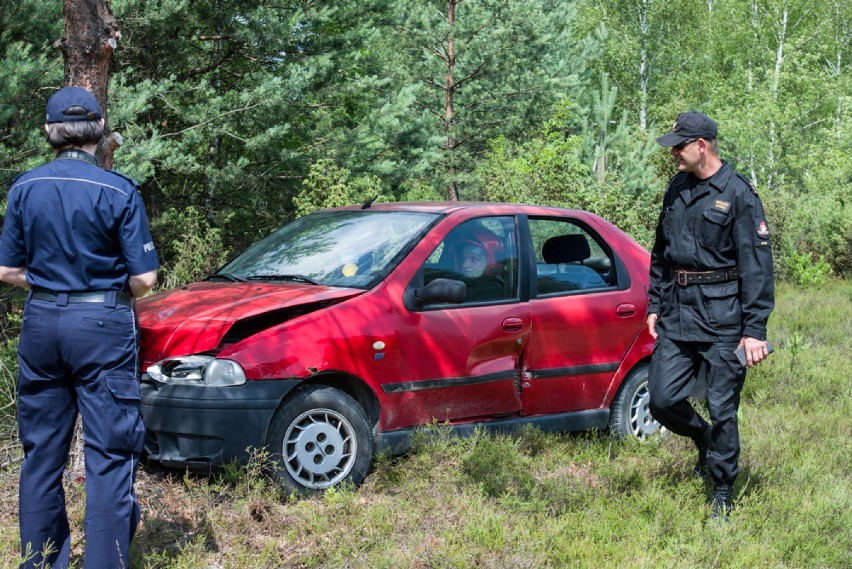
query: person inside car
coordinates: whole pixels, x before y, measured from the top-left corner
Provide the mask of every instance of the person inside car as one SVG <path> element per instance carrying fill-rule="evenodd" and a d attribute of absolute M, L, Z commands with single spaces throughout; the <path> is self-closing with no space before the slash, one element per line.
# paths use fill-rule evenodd
<path fill-rule="evenodd" d="M 487 244 L 474 238 L 463 239 L 456 244 L 456 269 L 461 275 L 467 287 L 466 301 L 496 300 L 504 296 L 502 279 L 500 278 L 501 266 L 495 257 L 500 244 L 499 239 L 495 235 Z"/>

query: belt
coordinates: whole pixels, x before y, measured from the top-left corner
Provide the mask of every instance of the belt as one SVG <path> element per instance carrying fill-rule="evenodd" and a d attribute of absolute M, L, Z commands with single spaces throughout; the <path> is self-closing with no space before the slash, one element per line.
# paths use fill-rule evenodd
<path fill-rule="evenodd" d="M 693 284 L 708 284 L 728 282 L 737 280 L 739 275 L 738 271 L 738 267 L 731 267 L 731 268 L 709 271 L 692 271 L 677 269 L 674 270 L 676 283 L 681 286 L 685 286 Z"/>
<path fill-rule="evenodd" d="M 57 304 L 72 303 L 98 303 L 107 304 L 111 302 L 113 297 L 116 305 L 134 306 L 134 299 L 127 293 L 123 291 L 105 291 L 83 292 L 60 293 L 38 290 L 31 293 L 32 299 L 59 303 Z M 67 301 L 63 300 L 67 297 Z"/>

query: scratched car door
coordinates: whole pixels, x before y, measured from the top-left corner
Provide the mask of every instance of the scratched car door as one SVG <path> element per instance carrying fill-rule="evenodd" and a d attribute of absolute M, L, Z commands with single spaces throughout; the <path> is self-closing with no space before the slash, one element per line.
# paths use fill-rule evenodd
<path fill-rule="evenodd" d="M 420 284 L 427 284 L 437 278 L 466 281 L 453 247 L 460 249 L 477 238 L 488 256 L 489 274 L 481 275 L 495 278 L 500 287 L 488 286 L 489 296 L 466 300 L 460 304 L 427 305 L 417 310 L 406 310 L 400 317 L 400 343 L 403 363 L 402 382 L 382 385 L 384 392 L 397 401 L 385 408 L 393 408 L 395 416 L 385 428 L 392 428 L 428 423 L 483 418 L 518 413 L 521 407 L 519 373 L 519 361 L 529 335 L 529 304 L 519 301 L 517 241 L 514 216 L 501 216 L 474 219 L 459 225 L 438 246 L 418 273 Z M 468 291 L 475 284 L 468 280 Z"/>

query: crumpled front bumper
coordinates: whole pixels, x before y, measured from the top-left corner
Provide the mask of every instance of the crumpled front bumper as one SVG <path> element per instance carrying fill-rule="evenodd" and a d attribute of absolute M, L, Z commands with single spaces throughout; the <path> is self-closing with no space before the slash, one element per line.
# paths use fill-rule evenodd
<path fill-rule="evenodd" d="M 249 381 L 239 386 L 216 387 L 188 385 L 160 384 L 144 377 L 141 387 L 141 410 L 146 428 L 145 450 L 148 459 L 169 467 L 178 467 L 198 471 L 206 471 L 232 461 L 246 462 L 251 449 L 259 449 L 264 446 L 271 419 L 286 393 L 301 382 L 297 380 L 275 380 Z"/>

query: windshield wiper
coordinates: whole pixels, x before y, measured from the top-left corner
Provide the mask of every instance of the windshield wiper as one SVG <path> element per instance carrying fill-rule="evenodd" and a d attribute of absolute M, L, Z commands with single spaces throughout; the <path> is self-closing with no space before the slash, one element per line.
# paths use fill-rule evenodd
<path fill-rule="evenodd" d="M 298 274 L 288 274 L 286 275 L 254 275 L 247 278 L 247 280 L 270 281 L 291 281 L 315 285 L 319 285 L 320 283 L 306 276 Z"/>
<path fill-rule="evenodd" d="M 230 282 L 246 282 L 246 279 L 241 278 L 230 274 L 224 273 L 216 273 L 209 276 L 204 279 L 206 281 L 222 280 Z"/>

